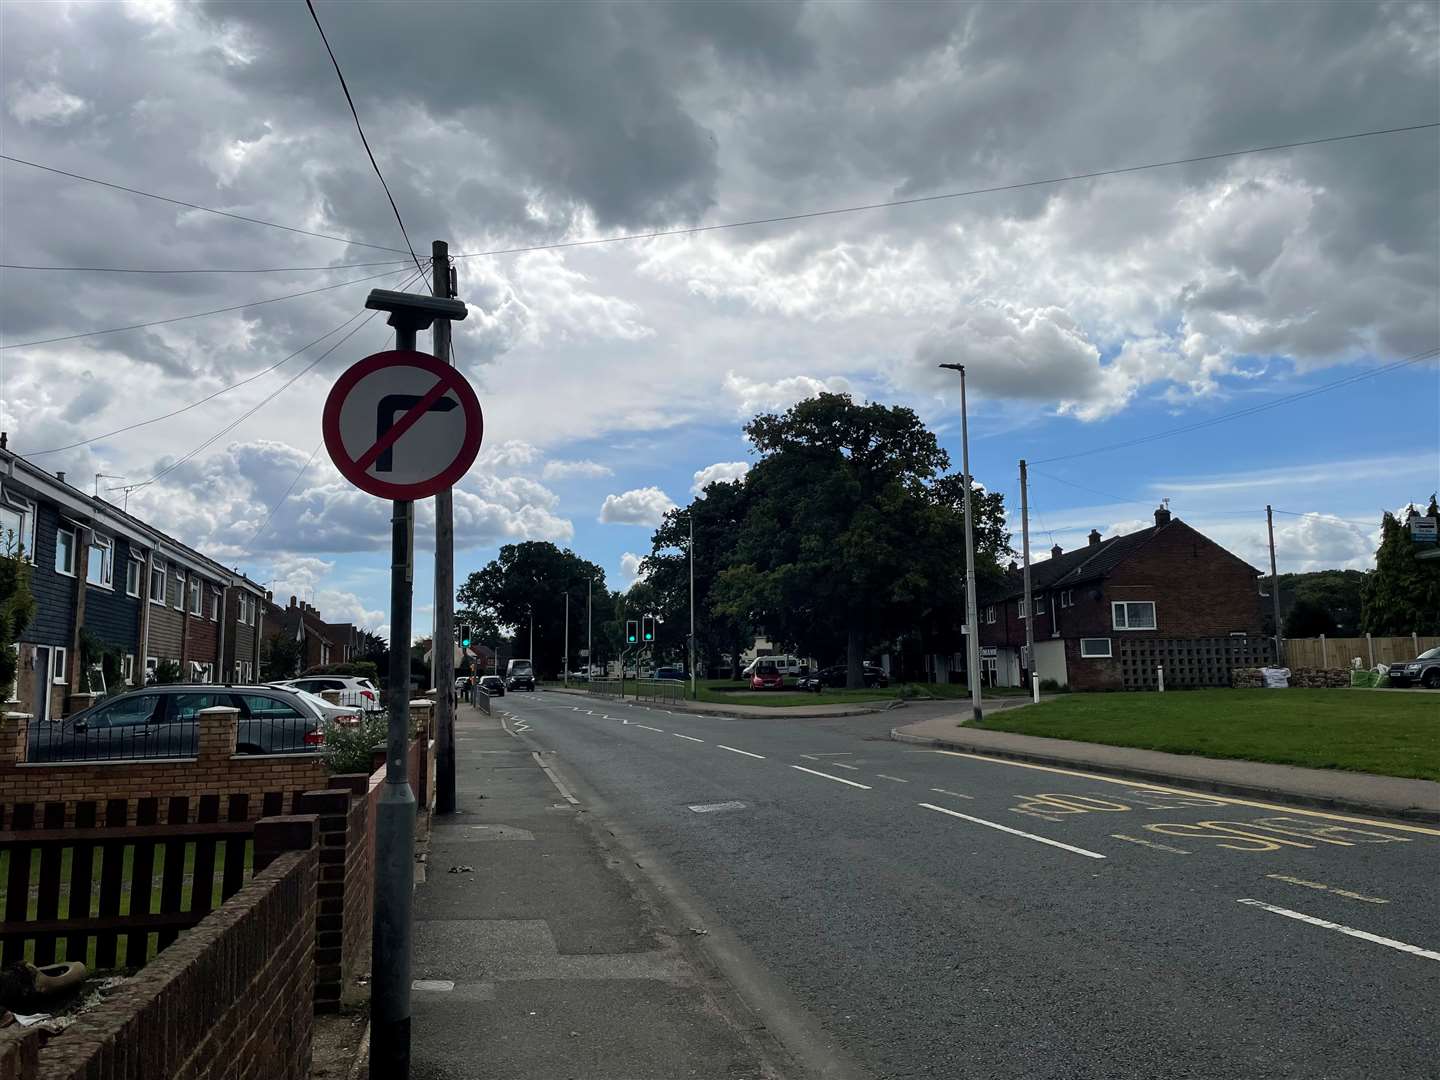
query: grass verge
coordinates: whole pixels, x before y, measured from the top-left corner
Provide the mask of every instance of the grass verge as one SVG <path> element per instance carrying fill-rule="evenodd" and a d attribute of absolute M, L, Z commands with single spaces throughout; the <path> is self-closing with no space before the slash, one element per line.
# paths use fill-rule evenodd
<path fill-rule="evenodd" d="M 980 726 L 984 729 L 1170 752 L 1440 781 L 1440 713 L 1432 696 L 1373 693 L 1340 689 L 1236 690 L 1218 689 L 1164 693 L 1077 694 L 989 717 Z"/>

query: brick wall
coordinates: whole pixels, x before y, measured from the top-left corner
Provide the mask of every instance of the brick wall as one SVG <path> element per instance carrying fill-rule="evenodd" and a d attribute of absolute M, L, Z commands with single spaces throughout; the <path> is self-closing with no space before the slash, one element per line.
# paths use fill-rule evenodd
<path fill-rule="evenodd" d="M 239 795 L 248 799 L 247 820 L 255 820 L 264 815 L 291 812 L 301 794 L 329 787 L 329 768 L 319 755 L 235 755 L 236 725 L 234 710 L 224 709 L 198 718 L 196 759 L 108 761 L 25 764 L 29 718 L 11 712 L 0 718 L 0 827 L 12 820 L 17 806 L 64 802 L 66 824 L 73 824 L 76 803 L 125 798 L 132 809 L 139 798 L 188 796 L 196 807 L 202 795 L 218 795 L 227 801 Z"/>
<path fill-rule="evenodd" d="M 317 816 L 319 831 L 319 879 L 317 889 L 317 917 L 315 1010 L 319 1013 L 338 1011 L 346 984 L 365 966 L 370 938 L 373 897 L 373 873 L 370 852 L 370 807 L 367 799 L 369 776 L 360 775 L 333 777 L 331 790 L 307 793 L 300 802 L 300 811 Z"/>
<path fill-rule="evenodd" d="M 19 1080 L 249 1080 L 305 1080 L 309 1075 L 313 1016 L 312 1002 L 315 962 L 315 920 L 318 848 L 282 853 L 228 901 L 143 969 L 121 994 L 81 1018 L 39 1052 L 37 1071 Z"/>

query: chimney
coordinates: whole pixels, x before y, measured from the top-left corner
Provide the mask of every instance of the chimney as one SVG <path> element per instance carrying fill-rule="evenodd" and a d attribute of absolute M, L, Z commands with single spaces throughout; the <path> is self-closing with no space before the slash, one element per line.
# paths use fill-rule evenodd
<path fill-rule="evenodd" d="M 1052 558 L 1057 558 L 1063 554 L 1063 548 L 1057 543 L 1052 547 L 1051 552 Z"/>
<path fill-rule="evenodd" d="M 267 603 L 273 603 L 273 591 L 267 589 L 264 594 L 266 599 Z"/>
<path fill-rule="evenodd" d="M 1156 526 L 1163 526 L 1167 524 L 1171 521 L 1171 513 L 1166 505 L 1162 505 L 1155 510 L 1154 517 Z"/>
<path fill-rule="evenodd" d="M 295 609 L 297 606 L 297 597 L 294 595 L 290 595 L 288 607 L 291 609 Z"/>
<path fill-rule="evenodd" d="M 1018 565 L 1015 560 L 1012 559 L 1009 563 L 1008 567 L 1008 571 L 1013 574 L 1019 569 Z"/>
<path fill-rule="evenodd" d="M 0 449 L 6 449 L 8 444 L 8 432 L 0 431 Z"/>
<path fill-rule="evenodd" d="M 66 474 L 63 470 L 61 471 L 57 471 L 55 475 L 57 480 L 62 483 L 66 483 Z"/>
<path fill-rule="evenodd" d="M 1098 546 L 1101 542 L 1101 535 L 1099 531 L 1092 529 L 1088 536 L 1089 546 Z"/>

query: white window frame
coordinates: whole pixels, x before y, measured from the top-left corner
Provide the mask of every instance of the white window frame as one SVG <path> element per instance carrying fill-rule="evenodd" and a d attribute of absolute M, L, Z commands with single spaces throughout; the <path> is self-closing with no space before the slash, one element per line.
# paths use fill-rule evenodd
<path fill-rule="evenodd" d="M 213 665 L 209 663 L 203 663 L 191 660 L 190 664 L 192 676 L 197 683 L 208 684 L 212 682 Z"/>
<path fill-rule="evenodd" d="M 88 545 L 86 579 L 87 584 L 97 587 L 114 590 L 114 554 L 115 546 L 113 538 L 92 531 L 90 544 Z M 101 552 L 101 581 L 94 580 L 91 576 L 91 559 L 97 550 Z"/>
<path fill-rule="evenodd" d="M 179 585 L 176 595 L 176 601 L 170 605 L 175 609 L 183 613 L 186 605 L 188 582 L 187 574 L 183 570 L 176 569 L 173 575 L 174 579 L 178 581 Z"/>
<path fill-rule="evenodd" d="M 68 684 L 68 656 L 66 647 L 50 646 L 50 652 L 51 682 L 55 684 Z"/>
<path fill-rule="evenodd" d="M 145 685 L 150 685 L 152 677 L 158 668 L 159 659 L 154 656 L 147 656 L 145 659 Z"/>
<path fill-rule="evenodd" d="M 134 669 L 135 655 L 126 653 L 122 656 L 121 669 L 122 682 L 127 686 L 133 685 L 134 679 Z"/>
<path fill-rule="evenodd" d="M 1112 601 L 1112 629 L 1142 632 L 1155 632 L 1158 622 L 1158 613 L 1154 602 L 1146 600 L 1134 601 Z M 1127 607 L 1132 605 L 1148 605 L 1151 613 L 1150 626 L 1132 626 Z"/>
<path fill-rule="evenodd" d="M 1036 615 L 1043 615 L 1047 614 L 1047 599 L 1046 595 L 1042 593 L 1034 596 Z"/>
<path fill-rule="evenodd" d="M 153 559 L 151 566 L 148 587 L 148 596 L 149 602 L 163 607 L 166 603 L 169 577 L 167 564 L 163 560 Z M 160 588 L 160 595 L 158 599 L 155 595 L 157 583 Z M 152 658 L 147 658 L 147 665 Z"/>
<path fill-rule="evenodd" d="M 126 595 L 135 598 L 139 598 L 143 571 L 143 560 L 133 557 L 127 559 L 126 580 Z M 131 587 L 131 579 L 133 573 L 134 587 Z"/>
<path fill-rule="evenodd" d="M 19 547 L 21 556 L 25 561 L 35 564 L 36 505 L 33 501 L 7 491 L 3 496 L 3 505 L 11 512 L 19 516 L 19 526 L 15 540 Z M 0 545 L 4 544 L 5 540 L 4 536 L 0 534 Z"/>
<path fill-rule="evenodd" d="M 996 621 L 996 612 L 995 605 L 988 605 L 984 611 L 984 622 L 987 624 L 994 624 Z"/>
<path fill-rule="evenodd" d="M 54 572 L 71 577 L 76 577 L 76 563 L 78 540 L 78 531 L 73 525 L 61 525 L 57 528 L 56 537 L 55 560 Z M 69 569 L 62 568 L 60 564 L 61 543 L 60 538 L 62 534 L 68 534 L 70 538 L 69 553 Z"/>
<path fill-rule="evenodd" d="M 191 616 L 204 617 L 204 583 L 198 575 L 191 574 L 186 582 L 187 594 L 186 608 Z"/>
<path fill-rule="evenodd" d="M 1110 638 L 1083 638 L 1079 638 L 1079 650 L 1081 659 L 1102 658 L 1113 658 L 1113 646 Z M 1087 651 L 1086 644 L 1103 641 L 1106 652 Z"/>
<path fill-rule="evenodd" d="M 1067 589 L 1059 593 L 1058 600 L 1059 607 L 1064 608 L 1074 606 L 1073 589 Z"/>
<path fill-rule="evenodd" d="M 210 621 L 215 622 L 219 622 L 221 615 L 222 595 L 217 591 L 212 591 L 210 599 Z"/>

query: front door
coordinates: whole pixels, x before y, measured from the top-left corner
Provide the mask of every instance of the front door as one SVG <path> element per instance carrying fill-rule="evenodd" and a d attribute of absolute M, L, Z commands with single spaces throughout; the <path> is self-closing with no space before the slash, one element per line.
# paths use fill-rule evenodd
<path fill-rule="evenodd" d="M 52 649 L 46 646 L 36 646 L 34 652 L 34 680 L 32 714 L 36 725 L 48 723 L 50 716 L 51 665 Z"/>

